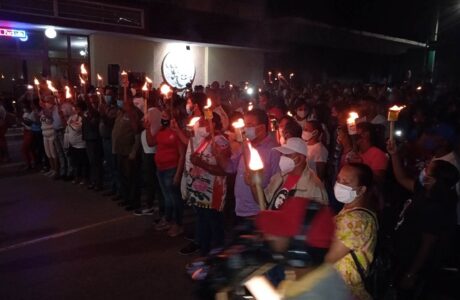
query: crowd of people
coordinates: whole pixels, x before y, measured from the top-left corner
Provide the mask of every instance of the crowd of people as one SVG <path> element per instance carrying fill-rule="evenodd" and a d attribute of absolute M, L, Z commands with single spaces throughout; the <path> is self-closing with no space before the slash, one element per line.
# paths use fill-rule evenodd
<path fill-rule="evenodd" d="M 319 266 L 331 265 L 355 299 L 372 299 L 364 284 L 382 236 L 390 236 L 394 257 L 393 281 L 402 300 L 414 297 L 436 272 L 445 267 L 458 266 L 460 215 L 458 207 L 460 162 L 457 157 L 460 110 L 457 92 L 427 84 L 417 86 L 408 82 L 399 85 L 334 83 L 303 86 L 280 78 L 277 83 L 267 83 L 256 92 L 247 82 L 237 85 L 214 82 L 209 86 L 190 86 L 184 91 L 164 94 L 154 89 L 147 93 L 141 90 L 143 82 L 130 82 L 126 99 L 119 87 L 89 88 L 75 99 L 47 91 L 46 85 L 41 86 L 39 95 L 33 90 L 18 102 L 23 111 L 24 140 L 22 150 L 28 169 L 40 168 L 45 175 L 57 180 L 65 180 L 110 197 L 121 206 L 137 215 L 155 215 L 155 229 L 175 238 L 184 233 L 183 210 L 191 206 L 196 216 L 194 240 L 179 251 L 183 254 L 199 253 L 203 256 L 226 245 L 229 228 L 236 224 L 251 223 L 275 252 L 285 252 L 292 239 L 301 234 Z M 264 165 L 261 185 L 265 193 L 264 208 L 260 205 L 248 165 L 249 147 L 257 150 Z M 394 104 L 405 105 L 396 124 L 395 136 L 390 136 L 386 112 Z M 293 298 L 308 294 L 310 286 L 305 283 L 286 293 Z M 352 111 L 357 113 L 356 134 L 350 134 L 346 119 Z M 240 119 L 244 120 L 244 141 L 240 140 L 232 124 Z"/>

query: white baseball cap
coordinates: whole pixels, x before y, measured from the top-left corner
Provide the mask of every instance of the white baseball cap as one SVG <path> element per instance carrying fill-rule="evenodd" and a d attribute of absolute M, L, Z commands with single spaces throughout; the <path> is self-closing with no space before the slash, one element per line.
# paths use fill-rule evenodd
<path fill-rule="evenodd" d="M 276 150 L 282 153 L 283 154 L 288 154 L 298 153 L 303 155 L 307 158 L 307 147 L 304 140 L 300 138 L 294 137 L 288 139 L 285 145 L 284 145 L 280 147 L 273 148 Z"/>

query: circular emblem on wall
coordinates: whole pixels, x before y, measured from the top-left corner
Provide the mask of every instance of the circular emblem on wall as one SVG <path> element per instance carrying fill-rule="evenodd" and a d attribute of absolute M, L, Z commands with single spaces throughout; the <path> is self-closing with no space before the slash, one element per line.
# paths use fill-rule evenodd
<path fill-rule="evenodd" d="M 187 84 L 193 82 L 195 75 L 195 67 L 192 56 L 190 51 L 176 51 L 174 52 L 169 52 L 164 58 L 162 64 L 162 72 L 163 78 L 169 85 L 178 89 L 185 89 Z"/>

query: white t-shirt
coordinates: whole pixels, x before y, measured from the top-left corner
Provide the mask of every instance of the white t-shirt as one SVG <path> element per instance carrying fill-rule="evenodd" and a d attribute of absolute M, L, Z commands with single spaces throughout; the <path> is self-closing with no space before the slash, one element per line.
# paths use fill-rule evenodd
<path fill-rule="evenodd" d="M 81 149 L 86 148 L 86 144 L 84 140 L 82 138 L 82 118 L 77 114 L 73 114 L 67 121 L 67 123 L 66 134 L 69 145 L 73 147 L 74 148 Z"/>
<path fill-rule="evenodd" d="M 460 163 L 459 159 L 456 154 L 452 151 L 444 156 L 436 158 L 435 156 L 432 160 L 442 160 L 450 163 L 456 167 L 459 173 L 460 173 Z M 457 224 L 460 225 L 460 180 L 456 185 L 456 190 L 459 201 L 457 201 Z"/>
<path fill-rule="evenodd" d="M 143 150 L 145 154 L 152 154 L 156 153 L 156 146 L 152 147 L 149 146 L 147 142 L 146 134 L 146 130 L 144 129 L 141 134 L 141 142 Z"/>
<path fill-rule="evenodd" d="M 307 145 L 307 166 L 317 174 L 316 165 L 317 162 L 327 162 L 328 156 L 328 151 L 324 145 L 320 142 L 317 143 L 312 145 Z"/>

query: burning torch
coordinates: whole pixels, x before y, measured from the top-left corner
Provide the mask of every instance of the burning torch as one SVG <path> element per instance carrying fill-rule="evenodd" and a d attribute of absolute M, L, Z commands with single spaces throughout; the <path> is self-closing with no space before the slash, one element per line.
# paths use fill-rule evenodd
<path fill-rule="evenodd" d="M 360 118 L 359 117 L 358 113 L 354 112 L 350 112 L 349 114 L 349 118 L 347 120 L 347 125 L 348 133 L 351 137 L 353 146 L 353 151 L 356 152 L 357 152 L 356 136 L 357 134 L 356 119 Z"/>
<path fill-rule="evenodd" d="M 207 105 L 203 107 L 205 119 L 208 120 L 210 128 L 212 140 L 213 145 L 214 143 L 214 126 L 212 121 L 213 117 L 213 113 L 211 108 L 212 104 L 211 98 L 208 98 L 207 101 Z"/>
<path fill-rule="evenodd" d="M 266 208 L 266 204 L 264 192 L 262 187 L 263 177 L 263 170 L 264 166 L 261 158 L 257 150 L 249 143 L 248 144 L 250 154 L 249 165 L 248 163 L 251 180 L 252 186 L 251 186 L 253 193 L 259 204 L 260 209 L 263 210 Z"/>
<path fill-rule="evenodd" d="M 127 103 L 128 98 L 127 91 L 129 85 L 129 81 L 127 72 L 124 70 L 123 70 L 120 75 L 121 75 L 121 85 L 123 88 L 123 97 L 124 103 Z"/>
<path fill-rule="evenodd" d="M 38 98 L 40 102 L 42 101 L 40 93 L 40 83 L 38 79 L 36 78 L 34 78 L 34 84 L 37 90 L 37 92 Z"/>
<path fill-rule="evenodd" d="M 194 153 L 194 149 L 193 138 L 195 136 L 194 132 L 194 128 L 197 122 L 199 121 L 200 117 L 193 117 L 187 125 L 186 128 L 187 131 L 189 136 L 190 146 L 191 153 Z"/>
<path fill-rule="evenodd" d="M 398 119 L 400 111 L 404 108 L 406 107 L 404 106 L 399 106 L 395 105 L 391 107 L 390 106 L 388 113 L 387 119 L 390 123 L 390 141 L 392 142 L 394 141 L 395 123 Z"/>

